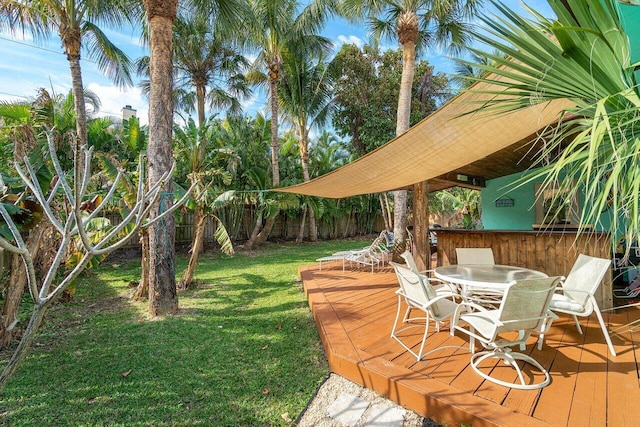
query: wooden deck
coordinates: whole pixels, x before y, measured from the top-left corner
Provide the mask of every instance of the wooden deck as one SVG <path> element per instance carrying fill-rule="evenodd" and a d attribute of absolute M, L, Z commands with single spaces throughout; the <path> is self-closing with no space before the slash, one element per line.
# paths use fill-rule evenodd
<path fill-rule="evenodd" d="M 323 266 L 322 272 L 315 265 L 300 268 L 300 274 L 332 371 L 373 390 L 424 416 L 449 425 L 470 424 L 474 426 L 635 426 L 640 422 L 640 386 L 638 366 L 640 335 L 640 327 L 635 331 L 622 325 L 640 319 L 640 308 L 622 309 L 603 315 L 613 332 L 611 336 L 618 357 L 611 357 L 595 315 L 581 321 L 585 335 L 579 335 L 571 318 L 563 316 L 554 323 L 541 351 L 536 349 L 535 337 L 529 340 L 526 351 L 550 371 L 551 384 L 540 390 L 527 391 L 507 388 L 483 380 L 469 366 L 470 352 L 463 349 L 443 349 L 428 356 L 426 362 L 418 362 L 389 336 L 397 308 L 397 280 L 391 268 L 384 268 L 373 274 L 369 271 L 343 271 L 341 266 Z M 427 340 L 427 348 L 469 345 L 462 335 L 451 337 L 447 328 L 442 332 L 433 332 Z M 502 376 L 515 376 L 509 367 L 495 366 Z M 421 340 L 419 330 L 415 336 L 416 346 Z"/>

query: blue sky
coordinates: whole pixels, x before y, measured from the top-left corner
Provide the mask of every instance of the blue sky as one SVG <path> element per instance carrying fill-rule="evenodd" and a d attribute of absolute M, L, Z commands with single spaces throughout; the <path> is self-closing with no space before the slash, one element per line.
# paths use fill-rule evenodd
<path fill-rule="evenodd" d="M 45 43 L 37 43 L 28 36 L 3 32 L 0 36 L 0 100 L 17 100 L 35 96 L 37 89 L 41 87 L 60 93 L 67 93 L 71 86 L 69 67 L 57 37 Z M 97 70 L 96 64 L 84 57 L 81 62 L 84 86 L 98 94 L 102 103 L 100 115 L 120 116 L 122 107 L 129 104 L 138 111 L 138 115 L 143 123 L 147 122 L 147 103 L 137 87 L 122 89 L 117 88 Z M 354 43 L 360 45 L 369 42 L 365 27 L 351 24 L 337 18 L 327 26 L 323 34 L 332 40 L 337 51 L 343 43 Z M 135 30 L 131 28 L 103 29 L 111 40 L 128 54 L 132 60 L 147 54 Z M 448 73 L 452 72 L 452 62 L 439 52 L 433 50 L 424 58 L 434 65 L 437 71 Z M 259 92 L 252 99 L 245 101 L 246 110 L 250 113 L 267 108 L 264 98 Z M 547 16 L 551 14 L 549 6 L 544 0 L 527 1 L 527 4 Z M 521 10 L 517 0 L 505 0 L 504 3 L 517 10 Z M 396 44 L 390 40 L 380 44 L 384 47 L 397 48 Z"/>

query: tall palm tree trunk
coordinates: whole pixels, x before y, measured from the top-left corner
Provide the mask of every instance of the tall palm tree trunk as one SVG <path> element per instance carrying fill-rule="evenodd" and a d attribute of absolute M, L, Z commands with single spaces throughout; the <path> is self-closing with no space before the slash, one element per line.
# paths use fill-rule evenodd
<path fill-rule="evenodd" d="M 201 129 L 206 119 L 205 112 L 205 105 L 206 89 L 204 85 L 197 85 L 196 88 L 197 107 L 198 119 L 198 125 Z"/>
<path fill-rule="evenodd" d="M 399 136 L 408 130 L 410 125 L 411 100 L 412 84 L 415 71 L 415 41 L 410 40 L 403 43 L 403 67 L 398 105 L 396 135 Z M 405 189 L 400 191 L 394 191 L 394 244 L 392 252 L 392 259 L 396 262 L 404 262 L 400 256 L 405 249 L 406 232 L 407 222 L 407 193 Z"/>
<path fill-rule="evenodd" d="M 278 75 L 277 71 L 271 71 L 270 76 L 270 97 L 271 119 L 271 146 L 272 168 L 272 184 L 274 188 L 280 186 L 279 159 L 278 114 L 278 99 L 277 95 L 278 89 Z M 275 74 L 275 78 L 271 77 Z"/>
<path fill-rule="evenodd" d="M 158 182 L 162 174 L 170 170 L 172 159 L 173 88 L 172 41 L 172 25 L 175 20 L 178 0 L 143 0 L 149 24 L 150 70 L 148 168 L 148 180 L 150 186 Z M 175 220 L 173 215 L 169 215 L 149 228 L 149 312 L 152 317 L 176 313 L 178 309 L 178 300 L 175 277 Z M 173 183 L 168 182 L 160 200 L 151 211 L 150 217 L 155 218 L 173 204 Z"/>
<path fill-rule="evenodd" d="M 301 217 L 299 230 L 298 235 L 296 239 L 296 243 L 302 243 L 304 239 L 304 232 L 306 220 L 307 213 L 308 209 L 308 205 L 304 203 Z"/>
<path fill-rule="evenodd" d="M 414 259 L 419 270 L 426 270 L 431 268 L 430 263 L 431 254 L 429 238 L 428 203 L 427 197 L 428 193 L 428 183 L 424 181 L 413 185 L 413 240 L 415 247 Z"/>
<path fill-rule="evenodd" d="M 66 53 L 70 68 L 72 84 L 72 91 L 74 98 L 74 107 L 76 115 L 76 125 L 77 141 L 80 147 L 87 144 L 87 122 L 82 75 L 80 62 L 81 40 L 81 34 L 79 29 L 71 29 L 65 25 L 61 25 L 60 30 L 60 37 Z"/>

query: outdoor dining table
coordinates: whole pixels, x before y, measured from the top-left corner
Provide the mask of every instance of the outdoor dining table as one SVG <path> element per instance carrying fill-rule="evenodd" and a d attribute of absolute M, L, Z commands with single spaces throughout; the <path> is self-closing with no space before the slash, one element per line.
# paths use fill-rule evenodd
<path fill-rule="evenodd" d="M 506 285 L 516 280 L 520 280 L 540 278 L 545 278 L 549 276 L 542 272 L 521 267 L 501 265 L 486 265 L 454 265 L 440 266 L 435 268 L 434 273 L 435 277 L 446 282 L 453 283 L 460 286 L 463 290 L 472 292 L 474 288 L 496 292 L 504 291 Z"/>
<path fill-rule="evenodd" d="M 434 269 L 434 276 L 439 279 L 459 286 L 461 296 L 465 299 L 472 300 L 471 295 L 483 294 L 489 296 L 489 299 L 484 301 L 490 304 L 499 304 L 507 284 L 519 280 L 542 278 L 548 277 L 548 275 L 542 272 L 521 267 L 501 265 L 455 265 L 439 266 Z M 524 352 L 525 344 L 520 343 L 520 350 Z"/>

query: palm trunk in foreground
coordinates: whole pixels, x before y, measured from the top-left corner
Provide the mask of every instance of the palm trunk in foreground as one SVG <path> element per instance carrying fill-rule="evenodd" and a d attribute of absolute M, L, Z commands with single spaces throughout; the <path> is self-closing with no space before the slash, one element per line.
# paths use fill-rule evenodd
<path fill-rule="evenodd" d="M 145 0 L 144 4 L 149 22 L 150 70 L 148 168 L 148 179 L 150 187 L 157 182 L 164 173 L 170 170 L 172 160 L 173 90 L 172 39 L 172 25 L 175 20 L 178 0 Z M 174 314 L 178 311 L 178 300 L 175 276 L 175 220 L 173 215 L 169 215 L 149 228 L 149 315 L 154 316 Z M 150 217 L 152 219 L 158 216 L 173 204 L 173 185 L 170 181 L 165 187 L 165 191 L 157 204 L 153 207 Z"/>
<path fill-rule="evenodd" d="M 309 166 L 308 139 L 308 132 L 304 128 L 300 130 L 300 141 L 299 143 L 300 147 L 301 163 L 303 174 L 303 178 L 305 182 L 310 181 Z M 318 238 L 317 233 L 317 228 L 315 214 L 310 204 L 307 204 L 309 221 L 309 238 L 311 242 L 316 242 Z"/>
<path fill-rule="evenodd" d="M 60 36 L 68 59 L 71 74 L 72 86 L 72 91 L 74 98 L 74 108 L 76 115 L 76 125 L 77 141 L 80 147 L 87 145 L 87 121 L 82 77 L 80 61 L 81 39 L 81 34 L 79 29 L 72 30 L 67 28 L 60 28 Z"/>

